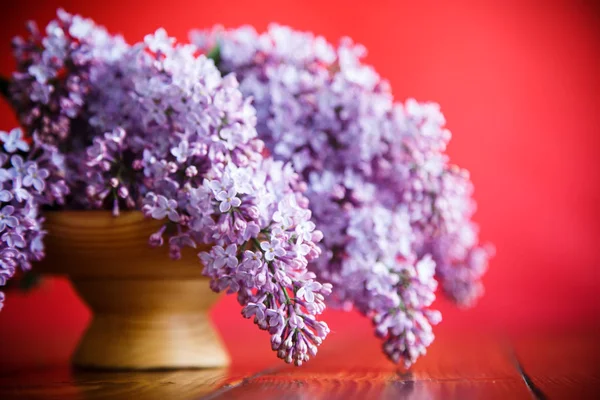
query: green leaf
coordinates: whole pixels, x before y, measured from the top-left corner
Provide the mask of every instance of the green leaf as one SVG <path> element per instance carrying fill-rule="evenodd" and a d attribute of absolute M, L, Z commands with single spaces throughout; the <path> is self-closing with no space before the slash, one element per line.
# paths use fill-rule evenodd
<path fill-rule="evenodd" d="M 28 291 L 38 286 L 41 280 L 40 274 L 30 271 L 26 271 L 21 277 L 18 282 L 20 289 L 24 291 Z"/>
<path fill-rule="evenodd" d="M 207 58 L 212 59 L 214 62 L 215 66 L 219 67 L 218 66 L 221 61 L 221 53 L 220 46 L 217 44 L 206 54 Z"/>
<path fill-rule="evenodd" d="M 43 279 L 41 275 L 35 272 L 31 271 L 19 271 L 16 276 L 8 281 L 3 289 L 9 290 L 22 291 L 26 292 L 31 290 L 37 287 Z"/>

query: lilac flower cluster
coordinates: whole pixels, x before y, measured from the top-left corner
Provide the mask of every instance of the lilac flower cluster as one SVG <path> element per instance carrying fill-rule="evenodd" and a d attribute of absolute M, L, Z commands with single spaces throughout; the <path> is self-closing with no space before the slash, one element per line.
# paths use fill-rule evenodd
<path fill-rule="evenodd" d="M 310 265 L 321 280 L 333 283 L 335 290 L 332 300 L 346 307 L 353 306 L 373 320 L 378 335 L 384 338 L 384 351 L 393 361 L 411 365 L 433 340 L 432 326 L 440 321 L 440 312 L 429 309 L 435 297 L 438 278 L 445 293 L 462 305 L 471 305 L 482 292 L 480 279 L 487 267 L 490 250 L 478 244 L 477 228 L 471 220 L 474 206 L 468 173 L 450 164 L 444 152 L 451 133 L 444 128 L 444 118 L 436 104 L 411 101 L 395 103 L 388 84 L 370 67 L 361 62 L 366 50 L 345 37 L 336 49 L 323 38 L 275 25 L 261 35 L 249 26 L 227 31 L 218 27 L 208 32 L 192 32 L 192 42 L 206 52 L 218 50 L 220 71 L 237 75 L 242 93 L 252 97 L 257 111 L 257 131 L 274 157 L 292 164 L 305 180 L 314 222 L 322 229 L 324 238 L 321 244 L 324 255 Z"/>
<path fill-rule="evenodd" d="M 67 192 L 67 188 L 62 178 L 64 174 L 64 161 L 53 146 L 45 146 L 30 148 L 30 144 L 24 140 L 22 129 L 16 128 L 8 132 L 0 131 L 0 140 L 2 144 L 0 151 L 0 287 L 5 285 L 8 279 L 12 277 L 17 270 L 28 271 L 31 267 L 31 262 L 40 260 L 44 255 L 43 238 L 45 234 L 41 226 L 43 219 L 39 214 L 40 205 L 51 203 L 62 203 Z M 3 305 L 4 295 L 0 290 L 0 310 Z"/>
<path fill-rule="evenodd" d="M 13 41 L 14 54 L 17 61 L 17 71 L 13 73 L 10 89 L 11 99 L 19 117 L 21 124 L 36 132 L 46 142 L 55 142 L 66 138 L 71 129 L 71 125 L 80 117 L 85 107 L 85 100 L 90 90 L 89 75 L 93 67 L 104 60 L 119 57 L 125 46 L 123 38 L 110 36 L 103 28 L 95 26 L 90 20 L 58 10 L 58 19 L 52 20 L 47 26 L 44 36 L 32 20 L 27 26 L 29 38 L 15 37 Z"/>
<path fill-rule="evenodd" d="M 325 308 L 324 299 L 331 291 L 331 284 L 320 284 L 307 268 L 322 252 L 316 243 L 323 237 L 312 222 L 307 199 L 302 193 L 306 187 L 290 165 L 263 156 L 264 143 L 257 138 L 255 110 L 243 96 L 233 75 L 223 78 L 211 59 L 198 54 L 196 46 L 178 44 L 161 28 L 132 47 L 85 19 L 59 11 L 57 20 L 50 23 L 43 38 L 33 27 L 29 39 L 14 40 L 19 70 L 14 76 L 10 92 L 22 124 L 38 146 L 59 149 L 64 161 L 64 179 L 72 194 L 63 206 L 78 209 L 110 209 L 116 217 L 123 209 L 140 209 L 147 217 L 164 221 L 164 225 L 148 239 L 152 246 L 168 245 L 172 259 L 179 259 L 183 247 L 211 243 L 212 249 L 199 255 L 213 290 L 236 293 L 243 308 L 242 314 L 270 333 L 272 349 L 286 362 L 300 365 L 314 355 L 329 331 L 327 325 L 316 318 Z"/>

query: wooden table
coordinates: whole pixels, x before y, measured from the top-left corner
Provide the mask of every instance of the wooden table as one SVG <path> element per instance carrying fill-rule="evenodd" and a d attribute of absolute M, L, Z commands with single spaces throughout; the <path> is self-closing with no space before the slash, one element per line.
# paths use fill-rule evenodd
<path fill-rule="evenodd" d="M 258 359 L 251 363 L 233 365 L 227 369 L 141 372 L 106 372 L 72 371 L 67 366 L 6 372 L 0 374 L 0 399 L 263 399 L 405 399 L 571 399 L 600 398 L 600 343 L 596 334 L 567 334 L 525 335 L 506 337 L 454 333 L 438 336 L 428 355 L 420 360 L 411 371 L 404 371 L 389 363 L 379 352 L 374 350 L 371 339 L 366 337 L 339 337 L 329 347 L 324 346 L 319 356 L 300 368 L 291 367 L 271 357 Z"/>

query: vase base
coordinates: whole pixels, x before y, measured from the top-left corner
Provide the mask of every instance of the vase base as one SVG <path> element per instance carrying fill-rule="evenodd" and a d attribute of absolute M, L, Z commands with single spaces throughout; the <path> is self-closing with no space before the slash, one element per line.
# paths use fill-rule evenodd
<path fill-rule="evenodd" d="M 229 364 L 229 357 L 210 320 L 207 307 L 214 302 L 217 295 L 210 291 L 206 280 L 111 280 L 106 281 L 92 280 L 73 280 L 74 286 L 81 296 L 92 308 L 93 317 L 73 357 L 73 365 L 78 368 L 112 370 L 142 370 L 225 367 Z"/>

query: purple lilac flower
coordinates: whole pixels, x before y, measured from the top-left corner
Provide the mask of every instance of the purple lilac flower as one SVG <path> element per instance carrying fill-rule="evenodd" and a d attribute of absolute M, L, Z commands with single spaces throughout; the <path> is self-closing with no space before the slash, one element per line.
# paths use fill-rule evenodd
<path fill-rule="evenodd" d="M 164 225 L 148 239 L 152 246 L 168 245 L 171 257 L 179 259 L 183 247 L 210 243 L 212 250 L 200 254 L 205 274 L 210 277 L 212 290 L 236 293 L 244 316 L 271 334 L 271 348 L 286 362 L 300 365 L 314 355 L 329 331 L 325 323 L 316 318 L 325 309 L 324 299 L 331 291 L 331 284 L 317 282 L 315 274 L 306 267 L 322 253 L 317 243 L 323 236 L 310 222 L 311 216 L 300 179 L 290 164 L 274 161 L 263 155 L 264 143 L 257 138 L 255 112 L 250 99 L 244 98 L 233 76 L 222 77 L 212 60 L 198 54 L 195 45 L 179 45 L 162 29 L 131 46 L 84 19 L 61 11 L 57 20 L 50 23 L 44 37 L 33 29 L 30 40 L 15 40 L 15 52 L 20 67 L 10 91 L 21 121 L 38 146 L 60 150 L 64 181 L 72 193 L 64 207 L 82 209 L 110 209 L 116 216 L 124 209 L 139 209 L 148 217 L 163 221 Z M 49 185 L 41 168 L 48 170 L 48 179 L 57 175 L 44 164 L 35 167 L 17 160 L 14 182 L 26 190 L 40 188 L 39 178 Z"/>
<path fill-rule="evenodd" d="M 25 152 L 29 150 L 29 144 L 23 140 L 23 135 L 22 130 L 18 128 L 14 128 L 9 132 L 0 132 L 0 140 L 2 140 L 4 144 L 3 146 L 5 151 L 8 153 L 13 153 L 18 150 Z"/>
<path fill-rule="evenodd" d="M 235 73 L 243 93 L 253 98 L 257 116 L 257 132 L 275 158 L 292 164 L 306 183 L 314 222 L 323 231 L 322 256 L 310 266 L 322 281 L 333 283 L 336 289 L 331 301 L 343 306 L 353 306 L 373 320 L 377 334 L 384 338 L 384 351 L 392 360 L 410 366 L 434 339 L 431 326 L 439 322 L 441 314 L 430 309 L 437 285 L 434 272 L 445 293 L 460 304 L 471 305 L 482 292 L 481 278 L 487 267 L 490 250 L 478 244 L 476 227 L 471 221 L 474 205 L 471 199 L 472 187 L 466 172 L 450 164 L 444 152 L 450 135 L 437 105 L 409 100 L 404 103 L 394 103 L 389 84 L 361 60 L 367 50 L 345 37 L 336 49 L 322 38 L 273 24 L 265 34 L 258 34 L 251 26 L 227 31 L 218 27 L 209 32 L 193 32 L 191 41 L 207 52 L 219 46 L 219 68 L 224 74 Z M 312 226 L 297 225 L 296 234 L 309 236 Z M 273 218 L 285 226 L 286 214 L 279 211 Z M 309 292 L 307 287 L 298 296 L 305 299 Z"/>
<path fill-rule="evenodd" d="M 172 199 L 168 199 L 162 195 L 158 195 L 155 208 L 152 210 L 151 214 L 152 218 L 159 219 L 163 219 L 166 217 L 173 222 L 179 222 L 179 216 L 176 210 L 177 208 L 177 201 Z"/>
<path fill-rule="evenodd" d="M 31 135 L 39 135 L 45 142 L 52 143 L 59 139 L 63 139 L 69 134 L 71 125 L 81 114 L 84 107 L 84 101 L 90 90 L 89 76 L 94 65 L 118 56 L 123 50 L 124 44 L 122 38 L 110 36 L 104 29 L 95 26 L 92 21 L 59 10 L 57 19 L 50 22 L 46 28 L 45 36 L 40 32 L 34 22 L 27 23 L 29 34 L 28 38 L 16 37 L 13 42 L 14 53 L 17 61 L 17 71 L 14 73 L 10 88 L 11 98 L 22 125 L 27 127 Z"/>
<path fill-rule="evenodd" d="M 66 192 L 47 190 L 53 187 L 65 187 L 62 178 L 64 172 L 61 167 L 52 161 L 55 149 L 51 147 L 26 146 L 21 143 L 23 134 L 20 128 L 15 128 L 9 133 L 0 131 L 0 139 L 3 145 L 0 154 L 0 287 L 5 285 L 17 270 L 28 271 L 31 267 L 31 262 L 39 260 L 44 256 L 44 250 L 42 240 L 45 233 L 42 229 L 41 225 L 43 221 L 39 214 L 39 204 L 58 203 L 62 201 Z M 0 310 L 3 305 L 4 295 L 0 290 Z"/>
<path fill-rule="evenodd" d="M 227 192 L 223 191 L 219 192 L 216 196 L 216 199 L 221 202 L 219 206 L 220 211 L 224 213 L 228 211 L 233 208 L 241 206 L 241 200 L 236 196 L 237 194 L 235 188 L 230 188 Z"/>

